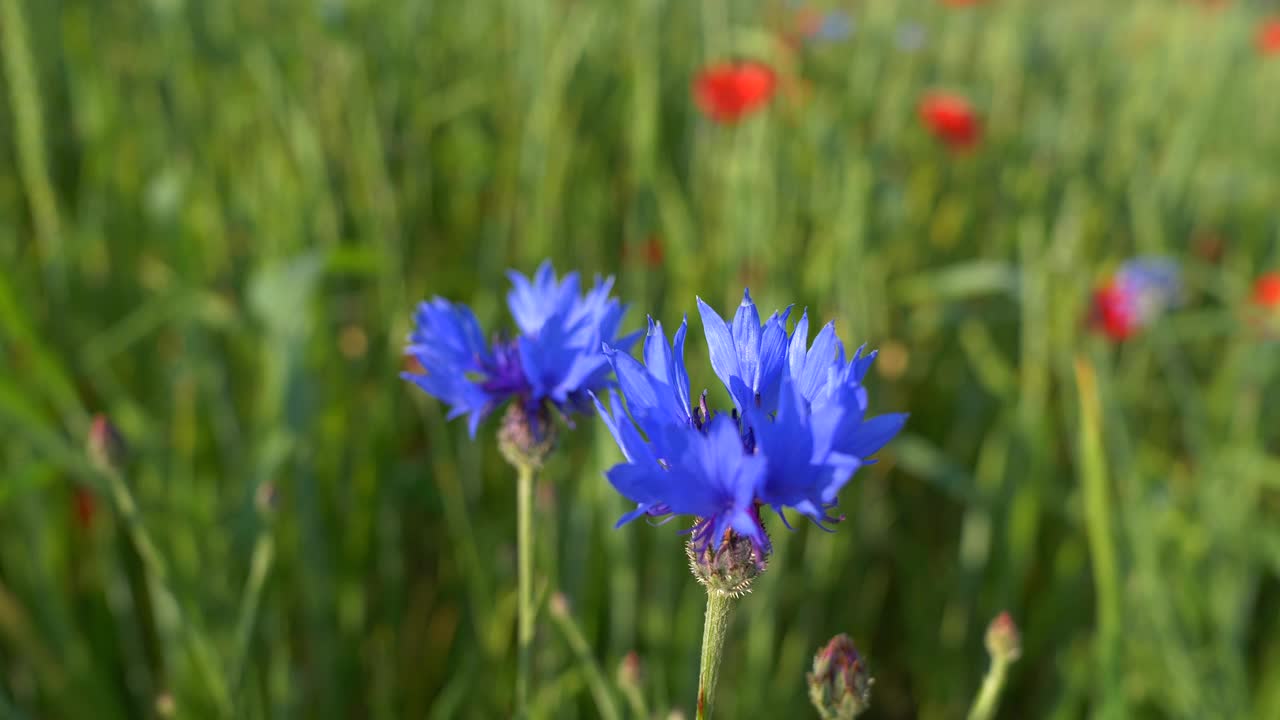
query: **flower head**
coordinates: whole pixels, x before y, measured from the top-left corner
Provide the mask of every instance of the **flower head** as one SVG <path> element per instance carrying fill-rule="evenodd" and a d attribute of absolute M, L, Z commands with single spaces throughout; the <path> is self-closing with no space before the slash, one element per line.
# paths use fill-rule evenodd
<path fill-rule="evenodd" d="M 1280 18 L 1273 18 L 1263 23 L 1260 27 L 1257 34 L 1257 45 L 1259 52 L 1265 56 L 1273 56 L 1280 55 Z"/>
<path fill-rule="evenodd" d="M 1252 303 L 1258 307 L 1270 311 L 1280 310 L 1280 271 L 1271 271 L 1259 276 L 1254 284 L 1251 299 Z"/>
<path fill-rule="evenodd" d="M 701 111 L 714 121 L 724 124 L 735 123 L 765 106 L 773 96 L 777 86 L 776 73 L 767 65 L 754 61 L 716 63 L 702 70 L 695 80 L 693 88 L 695 103 Z"/>
<path fill-rule="evenodd" d="M 1270 271 L 1259 276 L 1254 282 L 1245 316 L 1246 321 L 1265 339 L 1271 340 L 1280 337 L 1280 272 Z"/>
<path fill-rule="evenodd" d="M 932 92 L 924 97 L 919 108 L 921 118 L 931 132 L 952 150 L 963 150 L 971 148 L 977 144 L 981 137 L 981 123 L 976 112 L 966 98 L 957 94 L 945 92 Z"/>
<path fill-rule="evenodd" d="M 855 25 L 853 17 L 847 12 L 840 10 L 820 11 L 810 7 L 802 7 L 794 11 L 791 21 L 792 29 L 788 36 L 791 41 L 821 41 L 834 42 L 847 39 L 852 35 Z"/>
<path fill-rule="evenodd" d="M 1124 263 L 1115 275 L 1094 292 L 1091 319 L 1092 326 L 1117 342 L 1127 339 L 1181 302 L 1182 290 L 1179 267 L 1176 262 L 1166 258 L 1137 258 Z"/>
<path fill-rule="evenodd" d="M 467 414 L 473 438 L 480 422 L 502 403 L 515 399 L 531 422 L 546 417 L 552 408 L 565 415 L 590 409 L 588 394 L 611 386 L 609 363 L 600 351 L 602 341 L 626 350 L 638 339 L 638 333 L 622 337 L 616 335 L 626 308 L 609 295 L 614 280 L 597 278 L 591 290 L 579 292 L 579 275 L 572 272 L 558 280 L 549 260 L 542 264 L 532 279 L 515 272 L 509 273 L 513 288 L 508 296 L 508 305 L 519 332 L 514 338 L 496 337 L 488 343 L 475 316 L 467 306 L 436 297 L 419 305 L 406 352 L 418 362 L 424 372 L 405 372 L 400 375 L 450 406 L 449 419 Z"/>
<path fill-rule="evenodd" d="M 751 540 L 757 563 L 762 563 L 770 548 L 759 510 L 767 505 L 780 515 L 789 508 L 820 524 L 840 519 L 829 515 L 838 491 L 864 463 L 902 428 L 906 415 L 896 414 L 864 419 L 868 399 L 861 383 L 875 355 L 856 354 L 848 361 L 832 324 L 826 325 L 809 347 L 807 312 L 789 334 L 785 328 L 789 311 L 774 313 L 764 324 L 747 292 L 730 325 L 699 299 L 712 367 L 733 398 L 734 408 L 727 414 L 708 409 L 705 391 L 694 406 L 684 356 L 687 319 L 680 326 L 670 347 L 660 323 L 650 320 L 643 363 L 607 347 L 625 405 L 615 392 L 608 411 L 600 404 L 601 415 L 627 460 L 607 471 L 607 477 L 620 493 L 638 505 L 619 521 L 620 525 L 645 515 L 690 515 L 697 518 L 691 530 L 694 557 L 713 546 L 730 547 L 733 534 Z"/>

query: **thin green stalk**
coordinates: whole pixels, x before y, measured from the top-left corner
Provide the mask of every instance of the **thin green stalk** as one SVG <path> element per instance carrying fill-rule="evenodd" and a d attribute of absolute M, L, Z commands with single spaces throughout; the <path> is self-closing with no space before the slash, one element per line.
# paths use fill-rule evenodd
<path fill-rule="evenodd" d="M 262 591 L 272 566 L 275 552 L 274 540 L 269 526 L 264 526 L 259 533 L 252 552 L 249 577 L 243 594 L 236 633 L 236 650 L 231 668 L 230 682 L 234 691 L 239 689 L 248 660 L 253 633 L 261 601 Z"/>
<path fill-rule="evenodd" d="M 618 720 L 620 716 L 616 703 L 604 674 L 592 654 L 590 646 L 577 623 L 569 610 L 567 601 L 563 595 L 554 593 L 550 603 L 550 614 L 576 656 L 596 705 L 599 717 L 605 720 Z"/>
<path fill-rule="evenodd" d="M 1007 671 L 1010 661 L 1002 657 L 993 657 L 989 670 L 967 716 L 969 720 L 988 720 L 993 717 L 998 706 L 999 695 L 1006 681 Z"/>
<path fill-rule="evenodd" d="M 532 500 L 535 471 L 529 464 L 517 465 L 517 527 L 518 577 L 517 600 L 518 626 L 517 630 L 518 664 L 516 694 L 516 717 L 527 717 L 531 672 L 531 656 L 536 608 L 532 596 L 532 576 L 533 538 L 532 521 L 533 505 Z"/>
<path fill-rule="evenodd" d="M 115 508 L 137 553 L 147 577 L 147 583 L 154 600 L 153 605 L 171 618 L 166 629 L 165 635 L 175 634 L 185 640 L 191 660 L 207 684 L 208 689 L 217 705 L 229 715 L 231 707 L 230 695 L 225 685 L 225 679 L 216 669 L 208 647 L 187 622 L 181 605 L 168 585 L 169 574 L 165 561 L 142 522 L 136 503 L 123 475 L 115 469 L 105 468 L 100 471 L 105 477 Z"/>
<path fill-rule="evenodd" d="M 50 179 L 43 132 L 44 126 L 35 61 L 30 49 L 27 27 L 19 0 L 0 0 L 0 35 L 14 121 L 14 142 L 18 156 L 19 173 L 26 188 L 41 257 L 47 270 L 53 271 L 53 278 L 60 286 L 62 278 L 59 270 L 63 261 L 56 196 Z"/>
<path fill-rule="evenodd" d="M 701 720 L 711 717 L 711 713 L 721 657 L 732 609 L 733 597 L 714 590 L 708 592 L 701 655 L 696 719 Z"/>
<path fill-rule="evenodd" d="M 1092 560 L 1098 619 L 1096 646 L 1100 684 L 1103 688 L 1103 707 L 1123 715 L 1124 695 L 1118 684 L 1120 643 L 1121 599 L 1117 553 L 1113 537 L 1110 495 L 1108 485 L 1105 453 L 1102 438 L 1102 412 L 1099 399 L 1096 373 L 1091 363 L 1083 357 L 1076 357 L 1075 367 L 1080 407 L 1080 467 L 1086 536 Z"/>

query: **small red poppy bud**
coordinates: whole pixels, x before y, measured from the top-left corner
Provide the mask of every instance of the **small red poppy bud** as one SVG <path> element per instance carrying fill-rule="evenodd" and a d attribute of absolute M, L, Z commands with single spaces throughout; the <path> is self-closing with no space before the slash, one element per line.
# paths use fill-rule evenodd
<path fill-rule="evenodd" d="M 1019 631 L 1009 612 L 1002 612 L 991 621 L 985 635 L 985 645 L 992 658 L 1004 662 L 1010 662 L 1019 658 L 1021 654 L 1021 640 Z"/>
<path fill-rule="evenodd" d="M 127 458 L 127 447 L 122 437 L 115 427 L 105 415 L 99 414 L 94 416 L 86 442 L 86 451 L 91 462 L 98 468 L 104 471 L 118 471 L 122 470 Z"/>
<path fill-rule="evenodd" d="M 642 668 L 640 659 L 638 655 L 635 651 L 630 651 L 623 658 L 619 665 L 617 672 L 617 681 L 619 685 L 624 688 L 639 688 L 642 681 Z"/>

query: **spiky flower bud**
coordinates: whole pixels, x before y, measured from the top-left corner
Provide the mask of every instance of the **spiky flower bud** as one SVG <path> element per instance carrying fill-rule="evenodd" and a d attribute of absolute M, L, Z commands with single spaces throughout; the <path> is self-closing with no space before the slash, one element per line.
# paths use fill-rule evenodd
<path fill-rule="evenodd" d="M 1001 612 L 990 624 L 985 635 L 985 644 L 989 654 L 995 660 L 1003 662 L 1011 662 L 1018 659 L 1021 653 L 1021 640 L 1019 630 L 1008 612 Z"/>
<path fill-rule="evenodd" d="M 685 545 L 693 575 L 708 591 L 735 598 L 750 592 L 751 584 L 767 567 L 767 553 L 755 545 L 750 539 L 729 529 L 719 544 L 709 543 L 700 549 L 697 540 L 692 539 Z"/>
<path fill-rule="evenodd" d="M 97 414 L 93 418 L 86 442 L 86 451 L 92 464 L 103 471 L 122 471 L 127 458 L 127 446 L 116 428 L 104 414 Z"/>
<path fill-rule="evenodd" d="M 845 634 L 839 634 L 831 639 L 827 645 L 819 649 L 814 658 L 813 671 L 807 675 L 811 701 L 823 720 L 850 720 L 869 708 L 871 686 L 874 682 L 849 636 Z"/>
<path fill-rule="evenodd" d="M 555 445 L 555 430 L 545 409 L 541 407 L 531 413 L 523 402 L 512 402 L 508 407 L 503 417 L 498 433 L 498 442 L 500 451 L 505 459 L 514 466 L 539 469 Z"/>

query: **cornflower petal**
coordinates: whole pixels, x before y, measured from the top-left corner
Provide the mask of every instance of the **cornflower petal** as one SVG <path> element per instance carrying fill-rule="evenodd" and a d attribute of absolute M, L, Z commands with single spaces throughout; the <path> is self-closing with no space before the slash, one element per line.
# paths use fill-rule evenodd
<path fill-rule="evenodd" d="M 535 416 L 553 408 L 564 415 L 591 410 L 588 391 L 601 391 L 613 385 L 610 366 L 601 351 L 603 342 L 626 351 L 639 335 L 615 336 L 626 308 L 610 295 L 614 280 L 597 278 L 592 288 L 580 295 L 580 275 L 571 271 L 558 280 L 550 261 L 541 264 L 531 279 L 513 271 L 508 274 L 513 286 L 507 296 L 509 310 L 520 333 L 512 339 L 497 338 L 488 344 L 474 315 L 467 306 L 436 298 L 418 305 L 406 350 L 421 364 L 424 373 L 406 373 L 401 376 L 450 405 L 450 418 L 465 414 L 469 416 L 469 429 L 474 436 L 480 422 L 500 404 L 513 399 Z"/>

